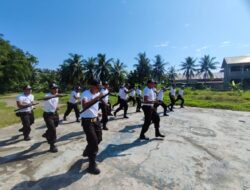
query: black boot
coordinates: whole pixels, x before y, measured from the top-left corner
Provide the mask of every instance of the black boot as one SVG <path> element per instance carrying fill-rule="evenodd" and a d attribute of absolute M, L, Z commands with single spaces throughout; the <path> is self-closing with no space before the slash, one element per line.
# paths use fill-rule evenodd
<path fill-rule="evenodd" d="M 66 121 L 67 121 L 67 119 L 65 115 L 64 114 L 63 120 Z"/>
<path fill-rule="evenodd" d="M 53 144 L 51 144 L 50 147 L 49 151 L 53 153 L 59 152 L 58 151 L 57 147 Z"/>
<path fill-rule="evenodd" d="M 89 163 L 88 172 L 91 174 L 96 175 L 100 174 L 101 171 L 100 170 L 97 166 L 97 165 L 95 161 L 95 156 L 91 157 L 89 157 Z"/>
<path fill-rule="evenodd" d="M 166 135 L 162 135 L 159 130 L 159 128 L 156 128 L 155 131 L 155 135 L 156 137 L 160 137 L 164 138 L 165 136 Z"/>
<path fill-rule="evenodd" d="M 89 155 L 88 150 L 86 147 L 85 150 L 83 152 L 82 156 L 84 157 L 88 157 L 88 153 Z"/>
<path fill-rule="evenodd" d="M 103 124 L 103 130 L 109 130 L 106 125 L 107 124 Z"/>
<path fill-rule="evenodd" d="M 24 139 L 26 141 L 30 141 L 31 139 L 29 136 L 25 136 Z"/>

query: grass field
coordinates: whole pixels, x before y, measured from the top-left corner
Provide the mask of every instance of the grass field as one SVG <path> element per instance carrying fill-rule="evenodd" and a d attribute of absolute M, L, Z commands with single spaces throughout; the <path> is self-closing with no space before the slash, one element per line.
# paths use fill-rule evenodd
<path fill-rule="evenodd" d="M 220 92 L 222 91 L 201 90 L 197 90 L 185 89 L 185 105 L 187 106 L 207 108 L 211 108 L 224 109 L 242 111 L 250 111 L 250 91 L 243 92 L 242 95 L 238 95 L 238 94 L 231 91 L 226 91 Z M 18 94 L 8 94 L 0 96 L 0 128 L 8 126 L 12 124 L 20 122 L 20 118 L 16 117 L 14 112 L 15 106 L 11 107 L 7 106 L 5 100 L 9 99 L 15 100 L 15 96 Z M 69 96 L 60 98 L 60 102 L 61 106 L 59 112 L 60 113 L 64 113 Z M 35 109 L 35 118 L 42 118 L 43 111 L 41 105 Z M 44 94 L 42 93 L 34 93 L 35 99 L 43 98 Z M 164 98 L 164 103 L 169 103 L 168 92 L 166 92 Z M 117 101 L 117 97 L 110 97 L 111 104 L 113 104 Z"/>

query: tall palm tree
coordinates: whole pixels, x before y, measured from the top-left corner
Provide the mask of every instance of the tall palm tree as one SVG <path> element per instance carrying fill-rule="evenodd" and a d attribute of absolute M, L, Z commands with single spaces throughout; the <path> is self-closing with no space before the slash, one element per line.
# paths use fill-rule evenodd
<path fill-rule="evenodd" d="M 116 90 L 118 90 L 120 85 L 124 83 L 126 78 L 127 73 L 125 69 L 126 67 L 127 66 L 118 59 L 117 60 L 113 62 L 113 64 L 111 68 L 111 79 L 110 81 L 115 89 Z"/>
<path fill-rule="evenodd" d="M 88 58 L 88 59 L 84 61 L 85 78 L 86 82 L 88 82 L 94 79 L 96 75 L 96 71 L 97 67 L 96 62 L 97 58 L 92 57 Z"/>
<path fill-rule="evenodd" d="M 102 81 L 107 81 L 109 79 L 111 67 L 111 61 L 112 63 L 113 59 L 108 59 L 108 61 L 105 54 L 98 54 L 97 57 L 97 61 L 98 63 L 96 73 L 97 78 Z"/>
<path fill-rule="evenodd" d="M 191 57 L 187 57 L 183 63 L 182 61 L 181 68 L 182 69 L 179 69 L 184 71 L 183 76 L 185 76 L 187 81 L 188 84 L 189 82 L 189 80 L 193 77 L 195 76 L 195 72 L 197 71 L 196 66 L 198 65 L 195 65 L 196 59 L 195 59 Z"/>
<path fill-rule="evenodd" d="M 148 58 L 147 57 L 145 51 L 144 53 L 140 53 L 139 52 L 138 57 L 134 58 L 138 61 L 138 64 L 136 64 L 133 66 L 137 69 L 135 69 L 138 74 L 138 83 L 142 84 L 146 82 L 150 77 L 151 79 L 151 75 L 152 67 L 150 63 L 150 59 Z"/>
<path fill-rule="evenodd" d="M 165 67 L 167 64 L 164 60 L 160 55 L 156 55 L 155 58 L 153 68 L 152 74 L 154 78 L 157 82 L 160 82 L 162 79 L 166 70 L 165 71 Z"/>
<path fill-rule="evenodd" d="M 206 83 L 207 79 L 210 79 L 214 77 L 212 71 L 213 70 L 217 69 L 216 65 L 220 62 L 218 62 L 215 61 L 216 58 L 215 57 L 211 57 L 208 55 L 203 55 L 205 56 L 201 58 L 199 62 L 200 64 L 200 68 L 198 72 L 198 74 L 203 75 L 203 77 L 205 80 Z"/>
<path fill-rule="evenodd" d="M 77 84 L 82 83 L 84 80 L 84 68 L 83 66 L 84 60 L 83 60 L 81 55 L 77 54 L 70 54 L 68 55 L 71 57 L 64 61 L 63 65 L 61 65 L 61 76 L 63 80 L 64 83 L 68 85 L 66 86 L 73 86 Z"/>
<path fill-rule="evenodd" d="M 171 66 L 168 71 L 168 74 L 167 74 L 170 81 L 174 82 L 177 76 L 178 76 L 176 70 L 174 66 Z"/>

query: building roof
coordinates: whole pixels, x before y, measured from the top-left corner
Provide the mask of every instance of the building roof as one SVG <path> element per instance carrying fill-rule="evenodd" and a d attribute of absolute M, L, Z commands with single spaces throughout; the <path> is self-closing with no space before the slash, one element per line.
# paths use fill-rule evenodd
<path fill-rule="evenodd" d="M 250 55 L 246 56 L 242 56 L 230 57 L 225 57 L 222 64 L 222 69 L 224 66 L 224 64 L 239 64 L 250 63 Z"/>
<path fill-rule="evenodd" d="M 219 72 L 217 73 L 213 73 L 214 76 L 213 79 L 223 79 L 224 77 L 224 73 L 223 72 Z M 187 77 L 183 76 L 183 74 L 178 73 L 176 78 L 177 82 L 179 80 L 186 80 L 186 78 Z M 202 75 L 196 75 L 189 80 L 200 80 L 204 79 Z"/>

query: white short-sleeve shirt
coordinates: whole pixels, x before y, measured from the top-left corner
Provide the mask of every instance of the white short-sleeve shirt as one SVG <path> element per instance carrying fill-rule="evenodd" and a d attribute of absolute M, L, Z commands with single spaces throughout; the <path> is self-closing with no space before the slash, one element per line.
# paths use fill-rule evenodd
<path fill-rule="evenodd" d="M 72 91 L 70 97 L 69 102 L 73 104 L 76 104 L 78 100 L 79 99 L 77 99 L 74 97 L 80 98 L 80 93 L 75 91 Z"/>
<path fill-rule="evenodd" d="M 156 100 L 163 101 L 164 95 L 164 91 L 165 90 L 161 89 L 158 94 L 157 98 L 158 99 Z"/>
<path fill-rule="evenodd" d="M 58 106 L 59 100 L 59 98 L 57 97 L 53 98 L 50 99 L 45 101 L 44 104 L 44 111 L 47 112 L 54 112 L 52 113 L 56 112 Z M 53 95 L 54 94 L 48 93 L 44 96 L 46 97 L 53 96 Z"/>
<path fill-rule="evenodd" d="M 99 102 L 97 102 L 89 108 L 84 112 L 80 114 L 80 117 L 83 118 L 94 118 L 98 117 L 99 107 Z M 81 97 L 81 101 L 85 101 L 87 102 L 92 100 L 101 94 L 99 92 L 95 94 L 93 94 L 89 91 L 91 90 L 86 90 L 82 93 Z"/>
<path fill-rule="evenodd" d="M 120 98 L 124 100 L 127 100 L 127 92 L 126 94 L 127 88 L 124 87 L 120 89 L 119 94 Z"/>
<path fill-rule="evenodd" d="M 102 88 L 101 90 L 101 94 L 104 95 L 108 94 L 109 92 L 109 90 L 105 88 Z M 106 104 L 107 104 L 109 100 L 109 96 L 107 96 L 102 99 Z"/>
<path fill-rule="evenodd" d="M 177 95 L 176 94 L 176 89 L 174 89 L 171 85 L 170 90 L 170 94 L 173 96 Z"/>
<path fill-rule="evenodd" d="M 184 90 L 180 89 L 178 93 L 178 96 L 179 94 L 182 98 L 184 95 Z"/>
<path fill-rule="evenodd" d="M 130 91 L 130 96 L 133 97 L 135 96 L 135 90 L 133 88 L 131 92 Z"/>
<path fill-rule="evenodd" d="M 141 96 L 141 90 L 139 89 L 136 90 L 136 95 L 139 96 Z"/>
<path fill-rule="evenodd" d="M 148 97 L 147 100 L 150 101 L 155 101 L 155 95 L 154 90 L 147 87 L 145 89 L 144 87 L 143 95 L 143 99 L 146 95 Z M 152 106 L 154 105 L 150 104 L 144 103 L 144 105 Z M 145 99 L 144 100 L 145 102 Z"/>
<path fill-rule="evenodd" d="M 21 103 L 24 104 L 32 104 L 32 103 L 34 100 L 34 96 L 32 94 L 26 95 L 23 93 L 21 94 L 20 94 L 16 97 L 16 101 Z M 33 108 L 34 107 L 27 107 L 29 108 L 25 108 L 18 111 L 19 112 L 31 112 Z"/>

